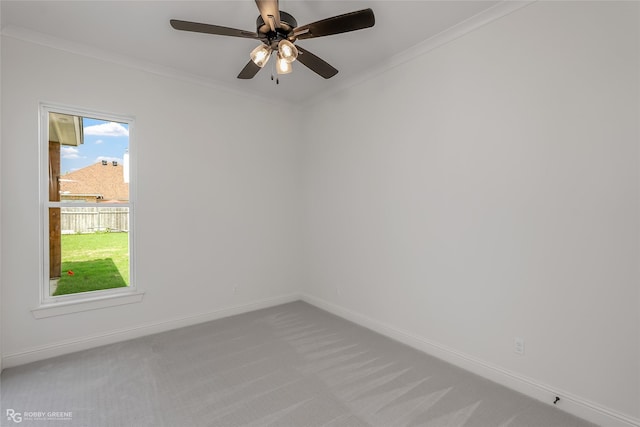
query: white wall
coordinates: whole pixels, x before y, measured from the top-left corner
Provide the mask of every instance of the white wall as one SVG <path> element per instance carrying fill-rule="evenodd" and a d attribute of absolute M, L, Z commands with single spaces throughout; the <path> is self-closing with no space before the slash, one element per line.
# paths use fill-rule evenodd
<path fill-rule="evenodd" d="M 312 135 L 305 148 L 306 184 L 306 290 L 309 298 L 449 349 L 556 390 L 562 390 L 603 409 L 638 420 L 640 412 L 639 200 L 639 15 L 637 2 L 538 2 L 398 67 L 308 107 L 305 135 Z M 516 335 L 525 338 L 525 356 L 515 355 L 513 349 Z"/>
<path fill-rule="evenodd" d="M 5 37 L 2 54 L 3 119 L 2 138 L 2 268 L 5 363 L 18 363 L 74 348 L 73 343 L 97 336 L 79 347 L 129 336 L 126 332 L 155 325 L 160 329 L 184 324 L 170 321 L 203 313 L 201 320 L 214 312 L 249 304 L 281 301 L 298 289 L 300 274 L 300 237 L 295 225 L 299 223 L 298 155 L 293 140 L 266 138 L 251 122 L 275 106 L 264 101 L 177 80 Z M 38 304 L 39 263 L 38 152 L 38 102 L 45 101 L 96 110 L 135 116 L 135 135 L 131 143 L 137 145 L 136 265 L 138 285 L 147 293 L 141 303 L 36 320 L 30 310 Z"/>
<path fill-rule="evenodd" d="M 1 278 L 2 276 L 2 249 L 0 244 L 0 374 L 3 368 L 2 359 L 2 323 L 3 325 L 2 316 L 2 294 L 3 282 Z M 0 130 L 2 129 L 2 71 L 2 37 L 0 37 Z M 2 156 L 2 136 L 0 131 L 0 178 L 1 176 L 2 164 L 1 160 Z M 2 189 L 0 184 L 0 223 L 1 225 L 2 207 Z M 0 226 L 0 242 L 2 241 L 2 229 Z M 1 17 L 1 7 L 0 9 L 0 19 Z"/>

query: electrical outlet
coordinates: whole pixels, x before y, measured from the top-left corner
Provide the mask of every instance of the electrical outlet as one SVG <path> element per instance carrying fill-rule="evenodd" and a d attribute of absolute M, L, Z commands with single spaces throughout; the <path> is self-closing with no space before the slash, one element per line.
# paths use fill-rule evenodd
<path fill-rule="evenodd" d="M 339 286 L 336 286 L 336 293 L 339 297 L 342 293 L 341 290 Z"/>
<path fill-rule="evenodd" d="M 525 343 L 523 338 L 519 337 L 515 337 L 514 342 L 514 352 L 517 354 L 524 355 L 525 349 Z"/>
<path fill-rule="evenodd" d="M 235 284 L 232 288 L 233 295 L 234 294 L 236 294 L 238 290 L 238 286 L 236 285 Z"/>

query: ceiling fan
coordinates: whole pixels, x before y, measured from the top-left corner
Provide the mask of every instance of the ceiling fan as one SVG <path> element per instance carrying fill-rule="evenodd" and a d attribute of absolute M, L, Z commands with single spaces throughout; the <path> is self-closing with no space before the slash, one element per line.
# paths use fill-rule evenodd
<path fill-rule="evenodd" d="M 170 23 L 173 28 L 178 30 L 260 40 L 261 44 L 254 49 L 250 55 L 251 59 L 236 77 L 240 79 L 252 79 L 267 62 L 273 53 L 277 57 L 276 68 L 278 74 L 286 74 L 292 72 L 292 62 L 296 60 L 327 80 L 337 74 L 338 70 L 309 51 L 294 43 L 298 40 L 320 37 L 349 32 L 371 27 L 375 24 L 374 14 L 371 8 L 340 15 L 314 22 L 310 24 L 298 26 L 294 16 L 279 10 L 278 0 L 255 0 L 260 13 L 256 23 L 257 27 L 256 32 L 248 31 L 215 25 L 171 19 Z"/>

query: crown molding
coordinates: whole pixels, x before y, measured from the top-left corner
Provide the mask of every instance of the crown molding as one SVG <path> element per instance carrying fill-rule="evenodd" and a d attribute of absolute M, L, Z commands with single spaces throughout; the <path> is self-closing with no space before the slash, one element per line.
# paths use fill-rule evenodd
<path fill-rule="evenodd" d="M 307 99 L 301 103 L 304 108 L 330 98 L 334 98 L 336 94 L 352 87 L 357 86 L 405 63 L 409 62 L 430 52 L 492 22 L 534 3 L 539 0 L 503 0 L 494 6 L 479 13 L 435 35 L 392 56 L 382 64 L 355 78 L 349 79 L 318 95 Z"/>
<path fill-rule="evenodd" d="M 157 75 L 225 92 L 239 96 L 261 101 L 281 107 L 291 107 L 293 104 L 285 100 L 275 99 L 257 95 L 251 92 L 230 88 L 223 83 L 212 79 L 196 75 L 180 70 L 158 64 L 154 62 L 146 61 L 89 45 L 60 38 L 14 25 L 8 25 L 2 29 L 0 34 L 4 37 L 16 39 L 70 53 L 119 65 Z"/>

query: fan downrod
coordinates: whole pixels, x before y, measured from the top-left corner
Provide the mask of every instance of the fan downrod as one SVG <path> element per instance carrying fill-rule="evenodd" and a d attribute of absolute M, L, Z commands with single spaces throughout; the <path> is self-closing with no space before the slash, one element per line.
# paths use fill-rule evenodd
<path fill-rule="evenodd" d="M 280 40 L 287 39 L 289 35 L 297 26 L 297 22 L 293 16 L 287 12 L 279 11 L 280 15 L 280 27 L 272 31 L 269 23 L 266 23 L 260 14 L 256 21 L 257 33 L 267 39 L 270 45 L 277 44 Z"/>

